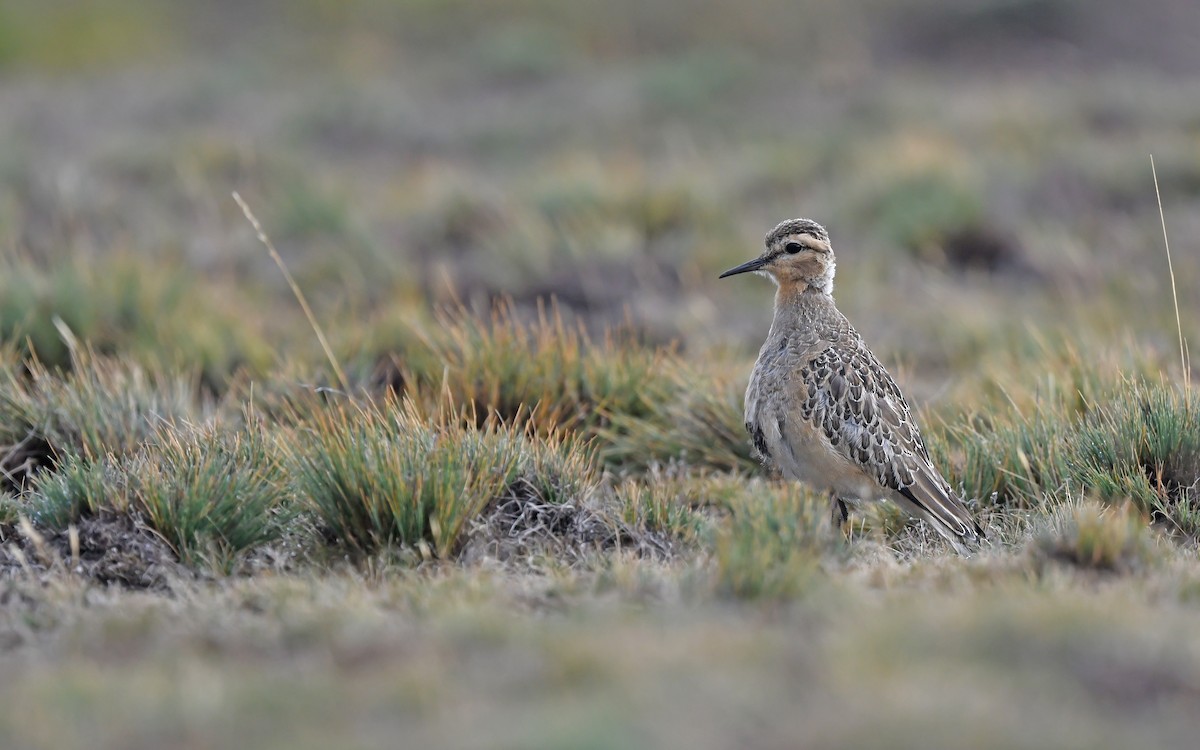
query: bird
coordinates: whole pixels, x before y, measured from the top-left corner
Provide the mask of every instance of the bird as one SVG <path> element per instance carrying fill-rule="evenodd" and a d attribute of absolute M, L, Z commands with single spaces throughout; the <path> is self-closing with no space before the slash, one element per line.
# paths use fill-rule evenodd
<path fill-rule="evenodd" d="M 907 402 L 897 384 L 833 301 L 833 284 L 836 262 L 827 230 L 815 221 L 799 218 L 781 222 L 765 236 L 765 249 L 758 257 L 723 272 L 719 279 L 750 272 L 769 277 L 776 285 L 772 324 L 761 348 L 745 394 L 744 421 L 756 454 L 765 465 L 776 467 L 785 478 L 803 482 L 830 496 L 830 515 L 836 526 L 849 519 L 848 504 L 890 501 L 917 518 L 924 520 L 958 552 L 966 555 L 985 538 L 983 530 L 934 465 Z"/>

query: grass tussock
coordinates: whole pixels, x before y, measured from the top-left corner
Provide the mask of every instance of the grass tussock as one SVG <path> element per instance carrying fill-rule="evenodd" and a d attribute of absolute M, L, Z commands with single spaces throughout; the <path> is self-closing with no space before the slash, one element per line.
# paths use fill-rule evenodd
<path fill-rule="evenodd" d="M 411 374 L 408 378 L 422 402 L 440 404 L 446 397 L 454 403 L 474 409 L 482 420 L 494 413 L 506 421 L 529 421 L 542 435 L 559 428 L 586 432 L 598 426 L 611 414 L 646 414 L 649 404 L 669 388 L 661 374 L 667 353 L 627 343 L 613 333 L 597 343 L 581 328 L 567 324 L 556 309 L 541 312 L 533 322 L 522 321 L 510 305 L 502 304 L 487 319 L 471 315 L 462 309 L 440 316 L 436 331 L 424 334 L 424 352 L 414 352 L 404 364 Z"/>
<path fill-rule="evenodd" d="M 615 509 L 612 497 L 602 489 L 596 474 L 595 452 L 576 436 L 553 434 L 543 437 L 526 429 L 521 439 L 516 474 L 503 490 L 471 520 L 463 537 L 460 557 L 465 560 L 491 559 L 502 562 L 538 565 L 542 563 L 575 565 L 592 561 L 598 552 L 621 547 L 651 554 L 659 551 L 663 545 L 657 536 L 643 528 L 623 524 Z"/>
<path fill-rule="evenodd" d="M 0 526 L 10 526 L 18 522 L 23 507 L 18 500 L 12 493 L 0 489 Z"/>
<path fill-rule="evenodd" d="M 423 334 L 423 344 L 408 354 L 400 381 L 412 385 L 418 401 L 431 411 L 446 400 L 471 408 L 483 420 L 493 413 L 505 421 L 529 422 L 540 435 L 559 430 L 594 437 L 603 462 L 623 469 L 646 470 L 653 464 L 677 460 L 693 465 L 724 470 L 753 470 L 759 465 L 751 453 L 740 414 L 744 381 L 735 376 L 713 377 L 684 364 L 670 349 L 643 347 L 611 334 L 597 344 L 580 328 L 567 325 L 557 311 L 544 312 L 531 322 L 521 320 L 510 306 L 502 305 L 486 320 L 460 310 L 441 318 L 436 334 Z"/>
<path fill-rule="evenodd" d="M 115 458 L 94 460 L 71 454 L 60 462 L 55 471 L 42 474 L 35 482 L 29 506 L 34 522 L 40 527 L 52 529 L 64 529 L 84 516 L 95 515 L 105 511 L 128 512 L 130 504 L 126 476 Z"/>
<path fill-rule="evenodd" d="M 1059 394 L 1042 402 L 1033 414 L 993 412 L 988 418 L 976 417 L 934 442 L 938 450 L 953 466 L 968 495 L 1008 507 L 1037 508 L 1073 492 L 1089 493 L 1107 501 L 1118 502 L 1128 499 L 1148 517 L 1193 538 L 1200 532 L 1200 516 L 1195 506 L 1197 488 L 1200 484 L 1200 404 L 1194 394 L 1167 384 L 1127 380 L 1111 387 L 1094 389 L 1085 396 Z"/>
<path fill-rule="evenodd" d="M 687 545 L 696 545 L 709 527 L 708 517 L 699 510 L 702 501 L 700 497 L 700 480 L 654 474 L 648 477 L 639 479 L 628 478 L 613 489 L 621 509 L 623 521 L 631 527 L 643 529 L 653 533 L 658 533 Z"/>
<path fill-rule="evenodd" d="M 478 426 L 455 417 L 428 418 L 411 400 L 388 399 L 380 403 L 341 403 L 316 412 L 299 424 L 287 452 L 298 496 L 317 516 L 325 534 L 333 541 L 363 554 L 394 546 L 416 548 L 424 555 L 447 559 L 457 551 L 468 523 L 505 493 L 523 491 L 556 503 L 577 492 L 587 480 L 583 460 L 569 447 L 551 438 L 530 438 L 523 429 L 491 417 Z"/>
<path fill-rule="evenodd" d="M 1200 417 L 1200 399 L 1192 392 L 1166 387 L 1152 387 L 1135 384 L 1123 392 L 1108 405 L 1089 414 L 1079 430 L 1077 451 L 1071 465 L 1081 484 L 1107 499 L 1130 498 L 1143 513 L 1174 530 L 1192 538 L 1200 536 Z"/>
<path fill-rule="evenodd" d="M 1105 572 L 1128 573 L 1144 569 L 1155 561 L 1155 541 L 1142 512 L 1132 504 L 1118 506 L 1093 500 L 1065 505 L 1052 515 L 1051 528 L 1033 541 L 1032 550 L 1035 560 L 1065 563 L 1079 568 Z"/>
<path fill-rule="evenodd" d="M 657 463 L 676 461 L 693 466 L 729 471 L 752 471 L 759 468 L 759 461 L 753 456 L 743 423 L 742 402 L 745 386 L 744 377 L 701 375 L 692 368 L 679 363 L 673 363 L 662 371 L 666 388 L 647 397 L 643 410 L 613 414 L 610 423 L 600 430 L 603 459 L 611 465 L 644 470 Z"/>
<path fill-rule="evenodd" d="M 133 453 L 162 425 L 179 421 L 201 421 L 208 409 L 199 398 L 196 380 L 142 367 L 134 362 L 107 358 L 79 348 L 72 354 L 72 368 L 64 373 L 35 360 L 0 373 L 0 465 L 5 471 L 4 478 L 10 487 L 19 487 L 27 476 L 51 462 L 73 456 L 95 461 L 109 455 L 121 456 Z"/>
<path fill-rule="evenodd" d="M 38 478 L 28 507 L 38 526 L 58 531 L 85 518 L 113 514 L 137 516 L 174 551 L 181 562 L 228 573 L 249 552 L 282 536 L 289 517 L 287 485 L 275 449 L 257 424 L 234 433 L 211 427 L 161 425 L 143 448 L 129 456 L 110 455 L 97 459 L 72 454 L 53 472 Z"/>
<path fill-rule="evenodd" d="M 802 593 L 818 572 L 821 558 L 830 545 L 828 500 L 793 484 L 779 485 L 753 480 L 732 504 L 730 522 L 716 541 L 717 589 L 725 595 L 749 599 L 787 599 Z"/>
<path fill-rule="evenodd" d="M 1013 413 L 1007 421 L 990 416 L 973 415 L 965 422 L 950 428 L 950 437 L 957 455 L 958 477 L 968 496 L 1008 507 L 1025 508 L 1037 506 L 1044 495 L 1064 489 L 1069 472 L 1067 461 L 1067 435 L 1072 425 L 1072 416 L 1055 409 L 1062 404 L 1056 404 L 1044 411 L 1040 409 L 1029 416 Z M 931 449 L 935 454 L 942 452 L 935 440 Z M 940 458 L 935 458 L 936 465 L 947 465 Z"/>
<path fill-rule="evenodd" d="M 685 547 L 702 547 L 710 545 L 714 537 L 731 519 L 736 511 L 756 502 L 763 502 L 762 497 L 778 488 L 774 485 L 767 485 L 758 479 L 747 479 L 737 474 L 692 470 L 680 464 L 670 466 L 654 465 L 646 473 L 627 476 L 613 488 L 625 521 L 630 526 L 662 534 Z"/>

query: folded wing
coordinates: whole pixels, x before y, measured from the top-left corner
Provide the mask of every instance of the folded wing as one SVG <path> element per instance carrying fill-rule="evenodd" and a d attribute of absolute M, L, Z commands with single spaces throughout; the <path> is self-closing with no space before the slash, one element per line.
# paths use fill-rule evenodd
<path fill-rule="evenodd" d="M 837 451 L 872 477 L 889 496 L 910 511 L 926 519 L 943 535 L 953 542 L 982 538 L 983 533 L 966 508 L 933 465 L 908 405 L 895 382 L 852 330 L 850 338 L 857 346 L 825 348 L 800 369 L 807 397 L 801 403 L 801 416 L 823 432 Z"/>

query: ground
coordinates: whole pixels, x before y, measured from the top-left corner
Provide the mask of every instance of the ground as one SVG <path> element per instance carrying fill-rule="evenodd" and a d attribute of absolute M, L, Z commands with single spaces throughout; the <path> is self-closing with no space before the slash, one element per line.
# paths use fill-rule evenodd
<path fill-rule="evenodd" d="M 406 2 L 110 3 L 13 1 L 0 5 L 0 656 L 2 747 L 570 747 L 1191 747 L 1197 729 L 1200 441 L 1188 343 L 1200 336 L 1200 104 L 1193 2 L 1154 0 L 1133 16 L 1117 1 L 775 3 Z M 717 274 L 758 254 L 768 229 L 797 215 L 827 226 L 838 258 L 837 302 L 910 397 L 935 460 L 980 519 L 989 541 L 964 557 L 893 509 L 869 508 L 835 531 L 823 498 L 758 466 L 741 423 L 741 394 L 771 314 L 767 281 Z"/>

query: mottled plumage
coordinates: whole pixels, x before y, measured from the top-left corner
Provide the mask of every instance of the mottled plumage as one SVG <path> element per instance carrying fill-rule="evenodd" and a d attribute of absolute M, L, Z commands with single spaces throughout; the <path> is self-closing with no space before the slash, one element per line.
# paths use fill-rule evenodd
<path fill-rule="evenodd" d="M 933 464 L 907 403 L 893 379 L 834 304 L 832 290 L 835 263 L 827 232 L 819 225 L 804 218 L 783 222 L 766 236 L 766 251 L 758 258 L 721 275 L 752 271 L 766 274 L 778 284 L 772 326 L 761 349 L 746 394 L 745 423 L 757 453 L 788 477 L 830 492 L 835 513 L 845 517 L 845 501 L 890 500 L 928 522 L 960 551 L 984 534 Z"/>

